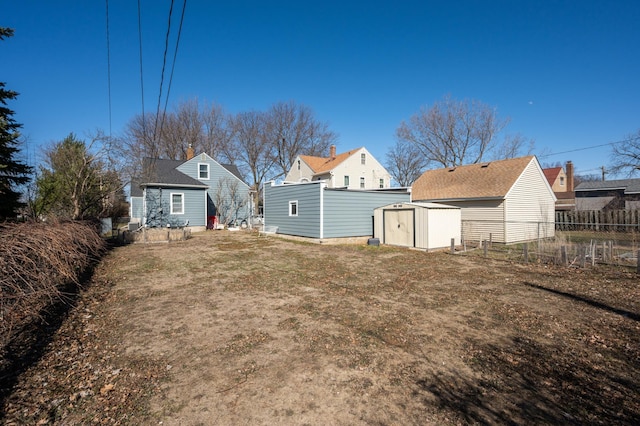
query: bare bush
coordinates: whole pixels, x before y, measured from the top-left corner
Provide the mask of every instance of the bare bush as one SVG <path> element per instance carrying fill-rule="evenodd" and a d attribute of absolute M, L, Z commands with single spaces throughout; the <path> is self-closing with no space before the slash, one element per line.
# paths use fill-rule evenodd
<path fill-rule="evenodd" d="M 73 283 L 78 284 L 82 273 L 104 252 L 105 244 L 94 227 L 90 224 L 77 222 L 65 222 L 61 223 L 34 223 L 4 224 L 0 225 L 0 348 L 4 348 L 18 329 L 32 319 L 38 317 L 40 313 L 47 305 L 64 297 L 62 287 L 66 284 Z"/>

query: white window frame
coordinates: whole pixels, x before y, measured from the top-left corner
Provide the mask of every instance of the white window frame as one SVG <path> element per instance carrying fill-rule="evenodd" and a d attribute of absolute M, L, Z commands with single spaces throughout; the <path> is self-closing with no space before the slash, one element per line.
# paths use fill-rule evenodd
<path fill-rule="evenodd" d="M 350 185 L 350 177 L 347 175 L 345 175 L 344 178 L 344 185 L 345 187 L 349 187 Z"/>
<path fill-rule="evenodd" d="M 170 214 L 175 215 L 183 215 L 184 213 L 184 193 L 176 193 L 172 192 L 171 194 L 170 192 Z M 180 211 L 176 211 L 176 209 L 174 209 L 174 196 L 180 196 Z"/>
<path fill-rule="evenodd" d="M 210 178 L 210 164 L 208 163 L 198 163 L 198 179 L 201 180 L 209 180 Z M 201 174 L 201 166 L 206 166 L 206 177 L 202 177 Z"/>
<path fill-rule="evenodd" d="M 364 165 L 366 164 L 366 155 L 365 153 L 361 153 L 361 164 Z"/>
<path fill-rule="evenodd" d="M 360 188 L 362 189 L 366 188 L 366 182 L 365 177 L 360 177 Z"/>
<path fill-rule="evenodd" d="M 298 216 L 299 210 L 298 200 L 291 200 L 293 201 L 289 201 L 289 216 Z M 295 205 L 295 213 L 293 210 Z"/>
<path fill-rule="evenodd" d="M 384 188 L 385 186 L 385 182 L 383 178 L 380 178 L 379 181 L 379 188 Z"/>

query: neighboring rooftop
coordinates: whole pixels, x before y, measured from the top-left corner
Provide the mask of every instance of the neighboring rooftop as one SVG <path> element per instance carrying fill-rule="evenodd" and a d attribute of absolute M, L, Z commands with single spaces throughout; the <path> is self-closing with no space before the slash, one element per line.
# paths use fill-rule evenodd
<path fill-rule="evenodd" d="M 575 192 L 590 191 L 623 190 L 625 194 L 635 194 L 640 193 L 640 179 L 625 179 L 621 180 L 597 181 L 582 182 L 575 188 Z"/>
<path fill-rule="evenodd" d="M 438 169 L 425 172 L 412 184 L 412 199 L 417 200 L 431 200 L 477 198 L 503 198 L 513 186 L 526 167 L 535 157 L 531 155 L 519 158 Z"/>

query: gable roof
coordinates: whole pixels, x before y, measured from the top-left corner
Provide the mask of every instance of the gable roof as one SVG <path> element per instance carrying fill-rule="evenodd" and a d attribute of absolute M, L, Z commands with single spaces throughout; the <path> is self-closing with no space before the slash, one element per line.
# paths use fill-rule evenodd
<path fill-rule="evenodd" d="M 624 190 L 624 194 L 631 194 L 640 193 L 640 179 L 624 179 L 622 180 L 596 181 L 584 182 L 580 183 L 575 189 L 576 192 L 587 191 L 597 191 Z"/>
<path fill-rule="evenodd" d="M 140 184 L 144 186 L 152 184 L 163 184 L 175 186 L 194 186 L 206 188 L 209 186 L 177 170 L 177 167 L 185 162 L 180 160 L 154 159 L 145 158 L 144 161 L 144 169 L 148 171 L 148 179 L 140 180 Z"/>
<path fill-rule="evenodd" d="M 236 165 L 232 164 L 222 164 L 220 163 L 221 166 L 231 173 L 242 182 L 244 183 L 244 181 L 239 170 Z"/>
<path fill-rule="evenodd" d="M 554 186 L 553 185 L 561 171 L 562 171 L 562 167 L 552 167 L 554 168 L 549 168 L 543 169 L 543 172 L 550 186 Z"/>
<path fill-rule="evenodd" d="M 495 161 L 427 171 L 416 180 L 412 186 L 412 200 L 420 200 L 464 199 L 493 198 L 504 198 L 528 165 L 535 157 L 531 155 L 519 158 Z"/>
<path fill-rule="evenodd" d="M 329 157 L 318 157 L 314 156 L 300 155 L 300 159 L 302 159 L 312 170 L 316 174 L 326 172 L 332 170 L 337 166 L 353 155 L 355 153 L 364 147 L 361 147 L 356 149 L 348 151 L 344 153 L 338 154 L 333 158 Z"/>

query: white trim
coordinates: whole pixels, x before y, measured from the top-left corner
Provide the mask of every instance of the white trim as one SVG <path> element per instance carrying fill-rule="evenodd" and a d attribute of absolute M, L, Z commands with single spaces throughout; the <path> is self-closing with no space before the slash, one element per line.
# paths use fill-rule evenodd
<path fill-rule="evenodd" d="M 197 172 L 198 180 L 210 180 L 210 164 L 208 163 L 198 162 L 197 165 Z M 206 177 L 201 177 L 201 172 L 200 167 L 204 165 L 205 167 L 206 165 Z"/>
<path fill-rule="evenodd" d="M 326 187 L 326 183 L 322 182 L 320 186 L 320 222 L 319 237 L 320 239 L 324 238 L 324 190 Z"/>
<path fill-rule="evenodd" d="M 171 192 L 170 195 L 170 214 L 175 215 L 184 214 L 184 193 L 177 193 Z M 173 199 L 174 195 L 179 195 L 181 200 L 181 211 L 179 212 L 174 211 L 174 201 Z"/>
<path fill-rule="evenodd" d="M 297 217 L 299 214 L 299 207 L 298 200 L 293 200 L 289 201 L 289 210 L 288 210 L 290 218 L 291 217 Z M 295 205 L 295 214 L 292 214 L 292 206 Z"/>

